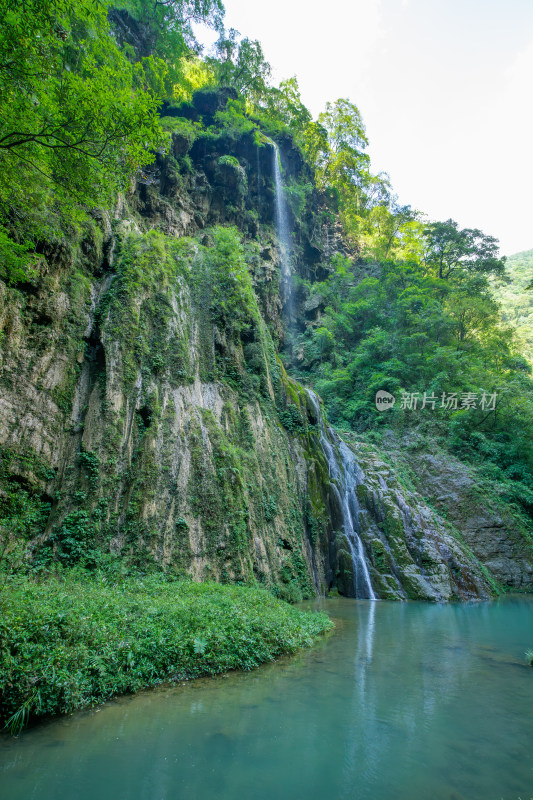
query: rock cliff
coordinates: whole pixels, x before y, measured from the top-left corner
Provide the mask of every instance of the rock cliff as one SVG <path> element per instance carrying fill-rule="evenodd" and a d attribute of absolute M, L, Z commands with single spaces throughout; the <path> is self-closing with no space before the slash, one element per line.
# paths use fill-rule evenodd
<path fill-rule="evenodd" d="M 38 274 L 28 285 L 0 285 L 1 355 L 0 394 L 1 496 L 4 531 L 29 543 L 34 562 L 97 565 L 106 558 L 142 569 L 159 569 L 198 580 L 259 582 L 292 601 L 334 588 L 347 595 L 354 595 L 353 566 L 322 437 L 337 451 L 341 442 L 303 387 L 288 376 L 277 355 L 284 338 L 284 305 L 288 294 L 281 275 L 276 237 L 271 142 L 256 130 L 206 132 L 232 95 L 203 92 L 191 106 L 165 110 L 173 148 L 155 162 L 111 213 L 94 211 L 90 220 L 41 245 Z M 373 449 L 354 443 L 356 522 L 376 596 L 387 598 L 463 599 L 489 596 L 496 583 L 481 561 L 505 584 L 524 586 L 515 576 L 513 544 L 505 555 L 481 543 L 479 525 L 464 525 L 463 536 L 413 489 L 407 489 Z M 330 254 L 344 248 L 336 222 L 315 189 L 297 150 L 288 139 L 279 142 L 290 209 L 296 274 L 309 280 L 325 274 Z M 531 565 L 531 551 L 522 558 Z"/>

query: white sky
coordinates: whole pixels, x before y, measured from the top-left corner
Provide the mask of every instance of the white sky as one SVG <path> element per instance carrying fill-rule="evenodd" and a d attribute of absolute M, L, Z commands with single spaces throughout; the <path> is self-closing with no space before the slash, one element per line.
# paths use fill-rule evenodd
<path fill-rule="evenodd" d="M 275 81 L 297 75 L 303 101 L 316 116 L 328 102 L 346 96 L 359 107 L 368 131 L 373 171 L 388 171 L 401 203 L 408 203 L 435 219 L 455 218 L 462 227 L 476 227 L 500 239 L 503 255 L 533 248 L 533 0 L 320 0 L 269 0 L 268 4 L 245 0 L 225 0 L 227 27 L 236 27 L 243 36 L 261 40 L 265 56 L 273 68 Z"/>

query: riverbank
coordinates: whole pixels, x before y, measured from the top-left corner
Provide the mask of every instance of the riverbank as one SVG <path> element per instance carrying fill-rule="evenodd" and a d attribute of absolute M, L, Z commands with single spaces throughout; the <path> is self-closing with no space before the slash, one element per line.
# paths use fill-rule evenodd
<path fill-rule="evenodd" d="M 167 582 L 158 577 L 129 578 L 117 584 L 73 571 L 39 581 L 25 576 L 10 580 L 0 591 L 0 723 L 16 733 L 30 720 L 49 715 L 63 714 L 89 707 L 116 696 L 155 686 L 165 681 L 176 681 L 238 669 L 249 670 L 263 663 L 310 645 L 333 625 L 326 615 L 296 609 L 262 589 L 185 581 Z"/>
<path fill-rule="evenodd" d="M 316 645 L 248 672 L 235 671 L 118 699 L 86 713 L 73 714 L 33 728 L 18 738 L 0 737 L 0 782 L 2 796 L 14 800 L 150 800 L 157 798 L 287 800 L 362 797 L 374 800 L 531 799 L 533 720 L 533 673 L 523 654 L 531 638 L 532 598 L 522 594 L 484 603 L 449 604 L 329 599 L 322 604 L 337 624 L 334 634 L 318 640 Z"/>

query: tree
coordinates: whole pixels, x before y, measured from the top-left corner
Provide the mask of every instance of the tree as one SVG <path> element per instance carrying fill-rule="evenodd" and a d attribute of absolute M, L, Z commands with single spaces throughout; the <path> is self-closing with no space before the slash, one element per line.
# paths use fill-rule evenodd
<path fill-rule="evenodd" d="M 232 28 L 227 32 L 222 33 L 215 46 L 216 57 L 208 59 L 208 63 L 213 67 L 216 80 L 220 85 L 233 87 L 237 92 L 253 102 L 256 102 L 266 94 L 268 81 L 271 73 L 270 64 L 265 60 L 261 45 L 258 41 L 245 38 L 241 40 L 239 32 Z"/>
<path fill-rule="evenodd" d="M 132 64 L 120 50 L 111 36 L 104 2 L 60 0 L 0 0 L 0 12 L 3 22 L 0 32 L 0 100 L 3 112 L 0 121 L 0 201 L 5 217 L 14 211 L 32 210 L 32 192 L 40 192 L 39 204 L 43 206 L 49 201 L 66 207 L 87 203 L 92 205 L 108 199 L 120 188 L 127 187 L 131 174 L 153 159 L 151 148 L 161 147 L 164 141 L 157 114 L 158 98 L 148 86 L 146 67 L 141 64 Z M 149 66 L 156 73 L 160 67 L 153 59 Z"/>
<path fill-rule="evenodd" d="M 203 23 L 222 34 L 224 10 L 221 0 L 115 0 L 109 11 L 109 18 L 118 41 L 133 60 L 142 61 L 153 56 L 165 64 L 164 84 L 167 97 L 172 96 L 174 86 L 182 81 L 184 60 L 201 51 L 193 32 L 192 23 Z"/>
<path fill-rule="evenodd" d="M 505 270 L 505 257 L 499 258 L 498 240 L 493 237 L 486 235 L 478 229 L 460 229 L 455 221 L 448 219 L 447 221 L 430 223 L 424 230 L 425 247 L 424 258 L 426 266 L 435 271 L 439 278 L 446 280 L 459 270 L 482 273 L 486 275 L 503 275 Z"/>
<path fill-rule="evenodd" d="M 373 206 L 361 226 L 361 238 L 364 245 L 364 251 L 377 260 L 385 260 L 399 254 L 402 248 L 404 233 L 408 230 L 408 226 L 417 220 L 418 216 L 417 212 L 412 210 L 410 206 L 401 206 L 397 204 L 395 196 L 389 198 Z"/>
<path fill-rule="evenodd" d="M 363 152 L 368 143 L 365 130 L 360 113 L 357 107 L 346 99 L 339 99 L 333 104 L 327 102 L 326 111 L 319 115 L 318 122 L 326 131 L 330 153 L 324 172 L 323 179 L 332 183 L 339 191 L 343 200 L 359 209 L 361 190 L 366 180 L 369 164 L 369 157 Z"/>
<path fill-rule="evenodd" d="M 327 103 L 325 112 L 319 115 L 318 122 L 323 125 L 328 134 L 329 143 L 334 153 L 339 154 L 343 152 L 348 153 L 353 157 L 361 157 L 363 151 L 368 144 L 365 128 L 358 108 L 347 99 L 340 98 L 334 103 Z"/>
<path fill-rule="evenodd" d="M 327 103 L 325 112 L 318 116 L 318 125 L 326 132 L 327 142 L 327 154 L 319 160 L 316 172 L 318 184 L 323 190 L 332 192 L 337 197 L 338 205 L 345 232 L 354 241 L 358 240 L 360 216 L 365 213 L 368 202 L 368 191 L 371 185 L 373 176 L 369 172 L 370 158 L 364 151 L 368 143 L 363 122 L 358 108 L 348 100 L 342 98 L 333 103 Z"/>
<path fill-rule="evenodd" d="M 311 114 L 301 99 L 297 78 L 295 76 L 280 82 L 279 87 L 268 87 L 264 97 L 259 99 L 261 108 L 254 110 L 269 129 L 276 125 L 287 128 L 300 148 L 306 161 L 319 177 L 323 175 L 331 153 L 331 149 L 328 140 L 328 133 L 324 126 L 313 120 Z"/>
<path fill-rule="evenodd" d="M 281 121 L 295 136 L 298 140 L 312 119 L 310 112 L 302 102 L 298 85 L 297 78 L 294 76 L 289 79 L 280 82 L 279 87 L 272 87 L 267 94 L 265 105 L 265 112 L 268 118 Z"/>
<path fill-rule="evenodd" d="M 172 37 L 177 35 L 191 47 L 196 43 L 192 28 L 192 23 L 204 23 L 221 33 L 223 29 L 224 6 L 221 0 L 118 0 L 113 4 L 116 9 L 126 9 L 137 20 L 147 27 L 147 42 L 152 44 L 147 52 L 139 53 L 139 56 L 158 55 L 163 57 L 165 43 L 170 42 Z"/>
<path fill-rule="evenodd" d="M 193 54 L 188 56 L 183 56 L 180 62 L 180 78 L 179 82 L 174 84 L 172 93 L 175 100 L 179 102 L 187 101 L 191 101 L 194 93 L 199 89 L 204 88 L 213 84 L 215 79 L 213 69 L 202 59 Z"/>

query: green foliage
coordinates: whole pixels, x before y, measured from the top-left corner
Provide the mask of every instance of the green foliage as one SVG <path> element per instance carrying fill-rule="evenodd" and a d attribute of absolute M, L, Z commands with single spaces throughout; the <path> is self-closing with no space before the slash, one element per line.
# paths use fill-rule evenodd
<path fill-rule="evenodd" d="M 325 111 L 314 122 L 309 111 L 302 103 L 296 78 L 280 83 L 279 88 L 269 88 L 256 112 L 266 130 L 275 136 L 276 128 L 289 131 L 300 148 L 305 159 L 314 172 L 317 186 L 328 196 L 331 208 L 339 212 L 345 233 L 353 242 L 369 250 L 377 234 L 381 251 L 387 255 L 401 226 L 414 216 L 408 207 L 399 208 L 392 194 L 388 175 L 373 175 L 370 171 L 370 159 L 364 151 L 369 143 L 359 109 L 347 99 L 342 98 L 333 103 L 327 103 Z M 297 215 L 303 207 L 308 188 L 296 200 L 294 211 Z M 291 203 L 291 185 L 286 188 Z"/>
<path fill-rule="evenodd" d="M 245 134 L 257 130 L 257 125 L 249 117 L 246 113 L 243 101 L 230 99 L 227 104 L 224 110 L 217 111 L 215 115 L 215 120 L 218 128 L 223 130 L 224 134 L 232 136 L 234 138 L 238 138 Z"/>
<path fill-rule="evenodd" d="M 301 647 L 308 646 L 333 625 L 324 614 L 304 612 L 289 606 L 264 590 L 186 582 L 165 582 L 159 578 L 109 580 L 104 573 L 91 579 L 80 571 L 65 573 L 38 583 L 28 578 L 12 579 L 0 592 L 0 721 L 15 734 L 31 719 L 52 714 L 67 713 L 102 702 L 114 696 L 153 686 L 163 681 L 175 681 L 237 669 L 251 669 L 284 653 L 292 653 Z"/>
<path fill-rule="evenodd" d="M 278 120 L 294 135 L 297 141 L 300 139 L 300 144 L 305 131 L 312 120 L 311 114 L 302 102 L 296 76 L 281 82 L 277 88 L 271 88 L 265 99 L 264 117 L 267 121 Z"/>
<path fill-rule="evenodd" d="M 435 261 L 388 261 L 372 267 L 380 277 L 364 277 L 363 265 L 356 266 L 337 256 L 329 279 L 308 286 L 311 297 L 318 295 L 325 308 L 318 321 L 309 322 L 303 339 L 304 369 L 312 373 L 317 391 L 324 397 L 331 422 L 362 432 L 388 425 L 399 429 L 425 427 L 449 449 L 462 458 L 484 466 L 487 478 L 498 481 L 501 494 L 530 513 L 533 509 L 533 385 L 528 364 L 516 350 L 512 332 L 499 326 L 499 315 L 486 274 L 490 270 L 500 271 L 502 261 L 486 253 L 494 249 L 493 239 L 475 234 L 476 242 L 483 241 L 478 252 L 469 234 L 464 262 L 457 246 L 441 279 Z M 374 397 L 381 388 L 397 397 L 394 408 L 384 413 L 375 409 Z M 401 398 L 403 393 L 418 393 L 418 411 L 402 408 Z M 477 396 L 476 410 L 461 408 L 461 397 L 469 391 Z M 497 394 L 496 407 L 483 410 L 480 403 L 483 394 Z M 446 408 L 441 396 L 456 393 L 458 408 Z M 422 409 L 424 392 L 437 402 Z M 444 224 L 446 230 L 461 234 L 455 225 Z"/>
<path fill-rule="evenodd" d="M 167 146 L 169 124 L 161 126 L 157 111 L 162 99 L 186 95 L 210 80 L 211 68 L 200 63 L 190 48 L 196 46 L 191 24 L 200 21 L 222 31 L 223 6 L 220 0 L 181 1 L 129 0 L 121 3 L 61 0 L 29 0 L 21 4 L 12 0 L 0 0 L 2 27 L 0 34 L 0 100 L 3 111 L 0 123 L 0 222 L 0 253 L 2 264 L 0 276 L 10 283 L 26 283 L 34 278 L 35 259 L 31 253 L 38 241 L 64 235 L 65 229 L 84 219 L 84 208 L 113 203 L 118 190 L 128 190 L 133 176 Z M 131 32 L 137 28 L 142 34 L 130 41 Z"/>
<path fill-rule="evenodd" d="M 213 71 L 216 81 L 219 85 L 233 87 L 239 94 L 253 102 L 262 97 L 265 93 L 271 70 L 270 65 L 265 60 L 261 45 L 258 41 L 253 41 L 247 38 L 240 40 L 240 33 L 231 27 L 227 32 L 223 31 L 215 47 L 217 57 L 207 59 L 207 63 Z"/>
<path fill-rule="evenodd" d="M 0 38 L 0 95 L 3 111 L 0 127 L 0 201 L 3 206 L 27 207 L 28 187 L 53 188 L 55 202 L 61 202 L 68 208 L 76 204 L 110 200 L 117 189 L 126 187 L 131 173 L 153 159 L 147 146 L 160 147 L 163 141 L 156 114 L 158 98 L 147 86 L 145 67 L 139 64 L 132 65 L 118 49 L 110 33 L 105 4 L 84 0 L 74 5 L 68 0 L 33 0 L 23 4 L 2 0 L 0 10 L 3 22 Z"/>
<path fill-rule="evenodd" d="M 333 104 L 327 103 L 325 112 L 319 116 L 318 123 L 327 133 L 327 149 L 317 161 L 317 176 L 320 186 L 324 188 L 330 186 L 338 194 L 339 204 L 347 232 L 353 233 L 353 221 L 360 216 L 366 205 L 365 189 L 370 177 L 368 171 L 370 161 L 368 155 L 364 153 L 368 141 L 360 113 L 357 107 L 345 99 L 339 99 Z"/>
<path fill-rule="evenodd" d="M 121 0 L 114 0 L 110 14 L 111 20 L 125 53 L 133 60 L 140 62 L 143 66 L 157 64 L 159 71 L 157 78 L 160 90 L 168 97 L 174 96 L 178 99 L 187 99 L 188 94 L 207 82 L 206 77 L 211 71 L 208 67 L 199 66 L 195 51 L 199 49 L 193 30 L 194 23 L 202 23 L 222 33 L 224 10 L 221 0 Z M 125 18 L 115 9 L 125 10 L 130 16 Z M 130 30 L 137 31 L 139 35 L 131 35 Z"/>
<path fill-rule="evenodd" d="M 121 363 L 126 386 L 132 386 L 140 370 L 156 375 L 166 368 L 170 379 L 178 384 L 188 380 L 190 373 L 190 355 L 186 331 L 173 331 L 168 327 L 172 309 L 171 301 L 172 291 L 177 288 L 180 278 L 188 272 L 196 254 L 195 242 L 187 238 L 173 239 L 153 229 L 144 235 L 127 235 L 122 242 L 117 260 L 117 277 L 104 303 L 98 313 L 105 321 L 105 330 L 120 344 L 122 357 Z"/>
<path fill-rule="evenodd" d="M 193 508 L 207 534 L 208 545 L 212 555 L 221 531 L 226 527 L 231 535 L 231 550 L 228 555 L 240 573 L 239 556 L 247 552 L 250 538 L 249 513 L 245 483 L 245 477 L 249 454 L 241 448 L 234 445 L 217 424 L 211 412 L 205 411 L 203 415 L 203 424 L 207 428 L 212 446 L 211 456 L 206 454 L 201 428 L 196 429 L 191 437 L 191 452 L 192 470 L 190 488 L 191 500 Z"/>
<path fill-rule="evenodd" d="M 276 498 L 272 495 L 263 494 L 263 509 L 265 520 L 268 522 L 272 521 L 275 517 L 277 513 L 278 509 Z"/>
<path fill-rule="evenodd" d="M 201 249 L 199 253 L 199 270 L 197 292 L 201 300 L 209 309 L 211 320 L 224 329 L 231 336 L 237 336 L 249 329 L 259 319 L 257 304 L 240 235 L 236 228 L 216 227 L 212 232 L 212 245 Z"/>
<path fill-rule="evenodd" d="M 13 241 L 6 229 L 0 225 L 0 279 L 11 285 L 26 282 L 31 282 L 35 279 L 36 275 L 35 265 L 37 260 L 35 255 L 29 252 L 31 248 L 31 244 L 27 242 L 19 243 Z"/>
<path fill-rule="evenodd" d="M 173 96 L 176 101 L 181 102 L 190 102 L 195 92 L 201 89 L 214 85 L 215 78 L 214 71 L 208 64 L 192 53 L 189 53 L 181 58 L 179 80 L 173 85 Z"/>
<path fill-rule="evenodd" d="M 165 131 L 175 134 L 174 133 L 187 140 L 188 147 L 190 148 L 197 137 L 199 133 L 200 126 L 197 124 L 183 118 L 177 117 L 161 117 L 161 124 Z"/>
<path fill-rule="evenodd" d="M 294 179 L 286 182 L 284 189 L 285 196 L 289 207 L 294 218 L 299 219 L 303 215 L 308 201 L 313 191 L 313 187 L 311 183 Z"/>
<path fill-rule="evenodd" d="M 240 168 L 239 160 L 235 157 L 230 155 L 222 155 L 218 160 L 218 164 L 221 165 L 228 166 L 236 168 Z"/>
<path fill-rule="evenodd" d="M 52 555 L 64 566 L 72 566 L 79 563 L 92 568 L 98 560 L 99 553 L 95 547 L 95 531 L 94 526 L 87 511 L 83 510 L 76 510 L 67 515 L 61 524 L 54 530 L 49 538 L 36 554 L 35 561 L 36 565 L 49 563 Z"/>
<path fill-rule="evenodd" d="M 366 215 L 358 220 L 359 240 L 361 251 L 366 255 L 381 261 L 396 257 L 408 259 L 418 254 L 410 251 L 414 243 L 417 250 L 422 250 L 421 236 L 417 236 L 422 228 L 418 220 L 420 215 L 409 206 L 398 206 L 395 196 L 391 195 L 385 200 L 371 206 Z"/>
<path fill-rule="evenodd" d="M 505 265 L 505 258 L 498 258 L 498 241 L 493 237 L 485 235 L 479 229 L 459 229 L 455 221 L 449 219 L 445 222 L 437 222 L 431 223 L 424 229 L 425 249 L 424 257 L 425 263 L 441 279 L 448 279 L 457 270 L 503 276 Z"/>
<path fill-rule="evenodd" d="M 39 488 L 39 483 L 50 479 L 54 475 L 42 465 L 39 460 L 10 449 L 0 448 L 0 575 L 5 575 L 22 567 L 29 557 L 29 543 L 33 537 L 43 533 L 50 511 L 50 498 L 42 496 L 42 492 Z M 32 480 L 21 478 L 21 473 L 32 476 Z"/>
<path fill-rule="evenodd" d="M 100 464 L 98 456 L 94 453 L 85 449 L 85 448 L 82 444 L 78 459 L 78 463 L 86 469 L 92 491 L 96 489 L 98 485 L 99 469 Z"/>
<path fill-rule="evenodd" d="M 278 411 L 278 416 L 284 428 L 288 431 L 293 434 L 301 433 L 305 432 L 305 424 L 302 418 L 301 411 L 295 405 L 289 404 L 283 409 Z"/>
<path fill-rule="evenodd" d="M 493 281 L 493 291 L 496 298 L 501 304 L 501 317 L 504 324 L 511 325 L 516 329 L 521 352 L 533 363 L 533 292 L 530 288 L 533 272 L 533 251 L 528 251 L 510 256 L 506 262 L 507 280 Z"/>
<path fill-rule="evenodd" d="M 280 584 L 276 585 L 272 590 L 275 595 L 288 602 L 295 603 L 302 601 L 306 597 L 308 597 L 309 587 L 309 581 L 306 564 L 303 559 L 298 553 L 292 552 L 283 560 L 280 572 Z"/>

